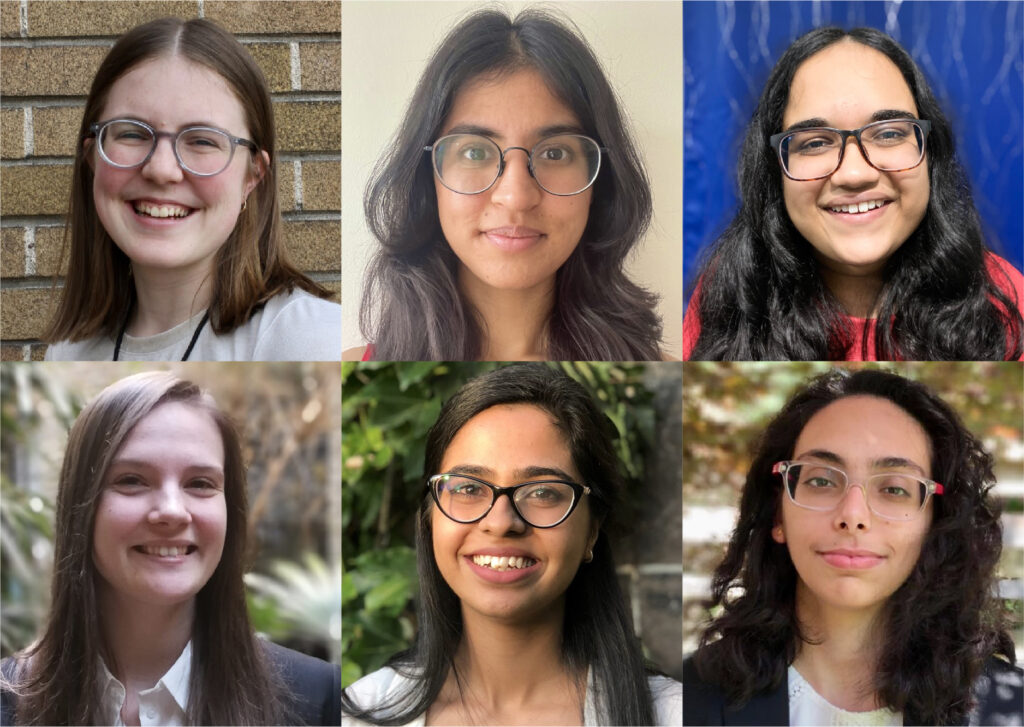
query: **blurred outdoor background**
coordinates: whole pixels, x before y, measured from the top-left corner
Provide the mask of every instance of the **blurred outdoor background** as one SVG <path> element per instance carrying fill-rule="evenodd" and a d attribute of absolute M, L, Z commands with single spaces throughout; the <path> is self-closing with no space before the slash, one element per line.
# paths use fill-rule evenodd
<path fill-rule="evenodd" d="M 416 626 L 413 604 L 417 591 L 414 548 L 415 511 L 426 489 L 423 463 L 426 434 L 438 416 L 442 403 L 470 378 L 503 365 L 495 363 L 386 363 L 342 363 L 342 516 L 343 540 L 342 609 L 343 687 L 380 667 L 393 654 L 411 645 Z M 646 656 L 677 680 L 681 678 L 681 472 L 681 385 L 679 364 L 552 363 L 582 383 L 596 398 L 618 433 L 616 444 L 629 492 L 642 493 L 619 518 L 632 531 L 612 537 L 617 567 Z"/>
<path fill-rule="evenodd" d="M 130 374 L 151 370 L 168 370 L 207 389 L 239 428 L 248 474 L 250 565 L 246 579 L 251 618 L 257 631 L 279 643 L 339 664 L 341 659 L 340 568 L 340 386 L 338 363 L 36 363 L 0 363 L 0 430 L 2 502 L 0 509 L 0 560 L 2 657 L 31 643 L 47 612 L 52 562 L 53 506 L 68 430 L 81 408 L 106 386 Z"/>
<path fill-rule="evenodd" d="M 749 464 L 754 440 L 794 392 L 813 376 L 838 367 L 850 369 L 871 368 L 887 369 L 928 385 L 958 412 L 965 424 L 995 458 L 996 487 L 990 492 L 1003 506 L 1004 549 L 1001 562 L 999 590 L 1014 613 L 1014 634 L 1018 660 L 1024 660 L 1024 635 L 1022 617 L 1024 558 L 1024 375 L 1024 370 L 1018 362 L 998 363 L 975 362 L 953 363 L 852 363 L 797 362 L 791 363 L 684 363 L 683 413 L 684 461 L 683 493 L 684 609 L 684 654 L 694 652 L 707 611 L 702 602 L 710 594 L 710 574 L 721 560 L 735 522 L 740 495 Z"/>

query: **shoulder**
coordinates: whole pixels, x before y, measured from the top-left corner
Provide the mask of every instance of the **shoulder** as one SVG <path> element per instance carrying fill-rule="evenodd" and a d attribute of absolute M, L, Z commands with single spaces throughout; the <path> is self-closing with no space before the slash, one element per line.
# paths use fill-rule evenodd
<path fill-rule="evenodd" d="M 107 337 L 101 336 L 73 342 L 65 340 L 52 343 L 48 345 L 44 359 L 48 361 L 78 361 L 109 360 L 113 353 L 113 342 Z"/>
<path fill-rule="evenodd" d="M 367 353 L 370 348 L 369 346 L 362 346 L 346 349 L 342 354 L 342 361 L 361 361 L 366 360 Z"/>
<path fill-rule="evenodd" d="M 413 679 L 400 673 L 391 667 L 384 667 L 361 678 L 345 689 L 346 703 L 361 709 L 371 709 L 379 707 L 389 702 L 395 703 L 417 685 Z M 345 715 L 341 721 L 347 727 L 356 727 L 367 723 Z M 425 715 L 421 715 L 407 725 L 425 725 Z"/>
<path fill-rule="evenodd" d="M 987 272 L 994 282 L 1003 292 L 1011 294 L 1015 293 L 1017 298 L 1018 306 L 1024 305 L 1024 275 L 1013 266 L 1010 262 L 991 252 L 986 252 L 985 260 Z"/>
<path fill-rule="evenodd" d="M 976 713 L 970 722 L 978 724 L 1024 724 L 1024 670 L 1015 665 L 996 657 L 990 657 L 985 663 L 982 674 L 974 685 L 974 695 L 977 700 Z"/>
<path fill-rule="evenodd" d="M 684 720 L 684 724 L 699 724 L 708 725 L 723 724 L 721 718 L 726 702 L 723 692 L 718 686 L 703 680 L 699 674 L 692 653 L 683 663 Z"/>
<path fill-rule="evenodd" d="M 682 684 L 670 678 L 662 676 L 649 676 L 648 682 L 655 714 L 655 725 L 678 725 L 682 723 Z"/>
<path fill-rule="evenodd" d="M 273 296 L 250 322 L 256 327 L 257 338 L 253 359 L 258 360 L 326 360 L 339 361 L 341 357 L 341 308 L 339 304 L 318 298 L 297 288 L 290 293 Z"/>
<path fill-rule="evenodd" d="M 264 651 L 271 666 L 282 680 L 290 693 L 287 699 L 290 717 L 297 723 L 313 725 L 338 725 L 340 721 L 340 667 L 270 642 L 263 642 Z"/>
<path fill-rule="evenodd" d="M 781 683 L 762 692 L 754 694 L 748 702 L 737 706 L 730 705 L 725 692 L 720 685 L 703 679 L 697 669 L 693 654 L 683 662 L 684 724 L 715 725 L 789 725 L 788 682 L 784 677 Z M 705 658 L 714 659 L 718 648 L 716 644 L 708 645 Z"/>

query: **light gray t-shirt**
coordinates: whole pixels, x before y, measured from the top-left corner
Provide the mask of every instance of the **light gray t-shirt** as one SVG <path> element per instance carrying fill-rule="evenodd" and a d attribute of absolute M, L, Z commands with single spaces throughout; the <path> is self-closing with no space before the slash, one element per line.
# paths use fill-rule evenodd
<path fill-rule="evenodd" d="M 209 323 L 204 326 L 189 357 L 190 361 L 312 361 L 320 360 L 341 361 L 341 306 L 297 289 L 288 294 L 280 294 L 272 298 L 245 323 L 228 334 L 216 335 Z M 180 361 L 203 316 L 202 312 L 168 330 L 153 336 L 135 337 L 125 334 L 119 354 L 119 360 L 148 361 Z M 112 360 L 115 343 L 115 337 L 101 336 L 76 342 L 61 341 L 48 346 L 45 360 Z"/>

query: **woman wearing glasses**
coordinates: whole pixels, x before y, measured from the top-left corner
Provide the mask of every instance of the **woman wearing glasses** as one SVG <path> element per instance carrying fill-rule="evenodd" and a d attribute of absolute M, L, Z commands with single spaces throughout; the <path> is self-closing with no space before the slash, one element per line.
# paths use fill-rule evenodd
<path fill-rule="evenodd" d="M 695 654 L 684 662 L 685 724 L 863 724 L 974 724 L 1021 724 L 1024 687 L 1002 601 L 993 588 L 1003 540 L 997 506 L 986 493 L 993 481 L 992 459 L 949 406 L 926 387 L 888 372 L 868 370 L 824 374 L 797 393 L 766 428 L 747 476 L 738 521 L 725 557 L 712 576 L 712 606 L 717 609 Z"/>
<path fill-rule="evenodd" d="M 265 79 L 248 52 L 228 33 L 209 21 L 166 18 L 135 27 L 117 42 L 98 69 L 84 111 L 73 175 L 68 231 L 71 259 L 59 306 L 47 334 L 49 359 L 228 360 L 338 359 L 340 355 L 340 306 L 322 300 L 331 294 L 296 269 L 285 255 L 278 204 L 273 114 Z"/>
<path fill-rule="evenodd" d="M 430 476 L 419 512 L 416 543 L 420 590 L 417 639 L 413 647 L 342 692 L 343 724 L 486 724 L 633 725 L 680 724 L 681 685 L 647 670 L 619 588 L 606 531 L 620 488 L 616 456 L 601 413 L 584 389 L 567 375 L 541 364 L 519 364 L 500 369 L 467 382 L 444 406 L 426 441 L 425 470 Z"/>
<path fill-rule="evenodd" d="M 614 94 L 590 48 L 575 32 L 543 12 L 528 9 L 513 19 L 497 11 L 476 12 L 455 27 L 437 49 L 420 79 L 400 131 L 366 189 L 365 204 L 368 226 L 380 245 L 366 271 L 360 317 L 362 335 L 372 345 L 346 351 L 345 357 L 387 360 L 559 359 L 642 360 L 660 359 L 661 320 L 655 311 L 656 297 L 631 281 L 622 267 L 649 224 L 652 196 L 640 157 L 625 127 Z"/>
<path fill-rule="evenodd" d="M 925 79 L 907 52 L 882 32 L 864 27 L 848 32 L 830 26 L 811 31 L 793 43 L 773 70 L 747 132 L 739 165 L 741 210 L 710 252 L 702 268 L 684 320 L 684 359 L 912 359 L 1003 360 L 1024 356 L 1021 309 L 1024 302 L 1024 279 L 1011 265 L 987 250 L 964 174 L 954 154 L 952 131 Z"/>

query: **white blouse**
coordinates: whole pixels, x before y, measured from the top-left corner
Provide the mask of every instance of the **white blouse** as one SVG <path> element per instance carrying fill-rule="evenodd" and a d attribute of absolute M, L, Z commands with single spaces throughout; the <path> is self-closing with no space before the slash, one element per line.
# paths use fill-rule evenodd
<path fill-rule="evenodd" d="M 836 707 L 815 691 L 792 665 L 788 670 L 788 686 L 789 724 L 794 726 L 807 725 L 823 726 L 830 725 L 855 726 L 892 726 L 901 727 L 903 723 L 902 713 L 896 712 L 888 708 L 884 708 L 863 712 L 852 712 Z"/>

